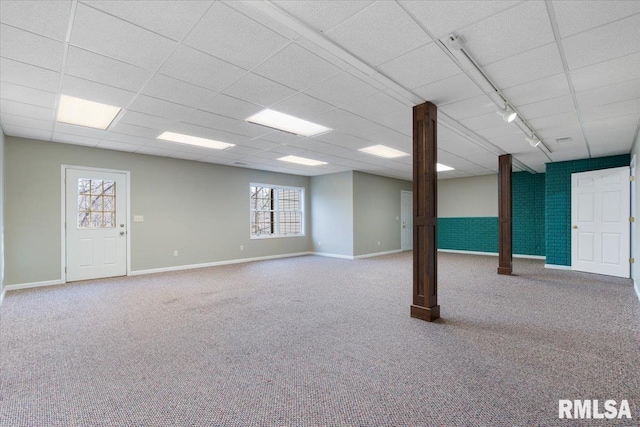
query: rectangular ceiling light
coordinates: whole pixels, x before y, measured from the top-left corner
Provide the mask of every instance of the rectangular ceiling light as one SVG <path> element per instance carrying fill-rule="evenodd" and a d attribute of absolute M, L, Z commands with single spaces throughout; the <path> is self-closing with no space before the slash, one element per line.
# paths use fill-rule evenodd
<path fill-rule="evenodd" d="M 454 170 L 454 168 L 438 163 L 436 164 L 437 168 L 437 172 L 448 171 Z"/>
<path fill-rule="evenodd" d="M 316 166 L 323 165 L 327 164 L 327 162 L 319 161 L 311 159 L 300 157 L 290 155 L 283 157 L 277 159 L 279 160 L 294 163 L 309 166 Z"/>
<path fill-rule="evenodd" d="M 165 132 L 157 137 L 158 139 L 175 142 L 179 143 L 220 150 L 226 149 L 235 146 L 234 144 L 187 135 L 169 132 Z"/>
<path fill-rule="evenodd" d="M 303 136 L 309 137 L 321 134 L 333 130 L 324 126 L 314 123 L 283 113 L 270 109 L 266 109 L 257 113 L 246 119 L 246 121 L 283 131 Z"/>
<path fill-rule="evenodd" d="M 121 108 L 69 96 L 65 95 L 61 95 L 58 111 L 57 120 L 59 122 L 99 129 L 103 130 L 107 129 L 117 115 L 121 110 Z"/>
<path fill-rule="evenodd" d="M 374 145 L 376 146 L 367 147 L 358 150 L 360 151 L 377 156 L 387 158 L 395 158 L 399 157 L 408 156 L 409 154 L 383 145 Z"/>

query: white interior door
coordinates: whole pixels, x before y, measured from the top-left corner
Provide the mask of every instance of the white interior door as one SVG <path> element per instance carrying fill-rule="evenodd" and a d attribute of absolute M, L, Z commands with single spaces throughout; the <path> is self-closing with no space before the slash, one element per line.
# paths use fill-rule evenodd
<path fill-rule="evenodd" d="M 401 250 L 409 250 L 413 249 L 413 193 L 409 191 L 401 191 Z"/>
<path fill-rule="evenodd" d="M 127 174 L 66 168 L 65 176 L 66 234 L 66 265 L 68 282 L 82 280 L 127 275 Z"/>
<path fill-rule="evenodd" d="M 630 252 L 630 195 L 629 166 L 581 173 L 572 173 L 572 208 L 571 212 L 572 222 L 572 269 L 587 272 L 628 278 L 630 274 L 629 256 Z"/>

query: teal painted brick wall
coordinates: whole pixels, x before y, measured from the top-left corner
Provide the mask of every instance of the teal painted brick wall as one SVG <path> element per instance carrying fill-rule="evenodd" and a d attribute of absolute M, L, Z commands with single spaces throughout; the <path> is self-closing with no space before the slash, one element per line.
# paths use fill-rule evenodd
<path fill-rule="evenodd" d="M 512 173 L 512 179 L 513 253 L 540 256 L 545 256 L 545 174 L 531 174 L 527 172 Z"/>
<path fill-rule="evenodd" d="M 630 165 L 630 155 L 624 155 L 551 163 L 546 165 L 545 205 L 546 221 L 545 233 L 546 259 L 547 264 L 571 266 L 571 177 L 572 173 L 625 166 Z"/>
<path fill-rule="evenodd" d="M 498 252 L 498 217 L 448 217 L 446 218 L 438 218 L 438 249 L 446 249 L 485 252 Z"/>

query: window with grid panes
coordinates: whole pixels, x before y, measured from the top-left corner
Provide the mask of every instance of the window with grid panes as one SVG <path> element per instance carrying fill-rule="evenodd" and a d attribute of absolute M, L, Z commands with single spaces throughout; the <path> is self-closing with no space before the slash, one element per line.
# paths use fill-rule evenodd
<path fill-rule="evenodd" d="M 304 199 L 304 189 L 295 187 L 282 187 L 258 184 L 251 184 L 250 191 L 250 229 L 251 237 L 280 237 L 304 235 L 303 213 Z"/>

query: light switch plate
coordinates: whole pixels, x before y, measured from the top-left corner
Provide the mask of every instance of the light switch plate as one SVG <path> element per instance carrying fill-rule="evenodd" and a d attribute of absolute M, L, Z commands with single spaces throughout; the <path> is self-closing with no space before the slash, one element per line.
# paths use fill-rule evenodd
<path fill-rule="evenodd" d="M 143 222 L 144 220 L 144 216 L 140 215 L 136 215 L 133 217 L 133 221 L 136 222 Z"/>

